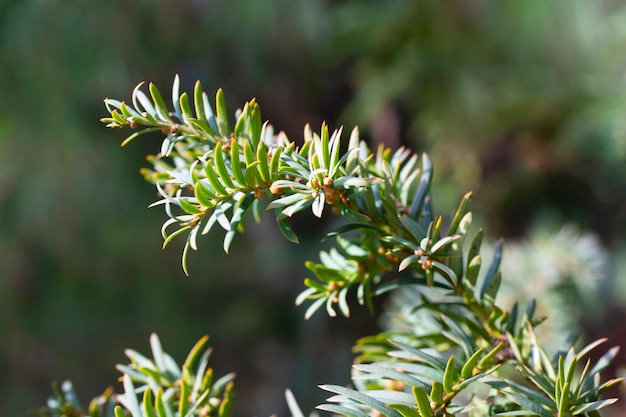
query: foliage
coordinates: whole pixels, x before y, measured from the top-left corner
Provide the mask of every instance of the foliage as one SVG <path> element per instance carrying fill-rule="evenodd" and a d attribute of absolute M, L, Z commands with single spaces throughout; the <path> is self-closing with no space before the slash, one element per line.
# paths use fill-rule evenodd
<path fill-rule="evenodd" d="M 349 354 L 334 356 L 335 366 L 319 366 L 329 354 L 310 355 L 311 362 L 293 362 L 311 349 L 296 322 L 303 314 L 289 307 L 301 284 L 295 271 L 319 239 L 308 237 L 321 229 L 301 215 L 292 223 L 303 245 L 289 245 L 270 221 L 252 229 L 223 258 L 218 239 L 201 239 L 202 254 L 191 258 L 188 266 L 196 277 L 226 276 L 230 279 L 177 280 L 178 244 L 156 257 L 160 210 L 135 210 L 153 201 L 155 192 L 134 173 L 154 142 L 137 143 L 120 154 L 117 139 L 124 132 L 111 132 L 93 121 L 102 114 L 101 97 L 118 97 L 133 89 L 136 79 L 149 79 L 166 86 L 175 70 L 183 75 L 187 92 L 199 76 L 208 92 L 222 86 L 233 106 L 255 94 L 267 118 L 297 140 L 307 120 L 319 132 L 321 119 L 333 126 L 357 124 L 365 140 L 394 137 L 392 128 L 377 136 L 372 128 L 386 112 L 367 111 L 382 104 L 398 110 L 400 142 L 428 153 L 437 170 L 433 180 L 438 213 L 448 214 L 465 190 L 474 190 L 473 223 L 485 226 L 487 243 L 500 234 L 510 241 L 526 234 L 529 219 L 548 206 L 563 220 L 597 232 L 609 251 L 614 287 L 623 285 L 617 263 L 623 259 L 625 230 L 623 136 L 623 81 L 624 17 L 622 1 L 572 0 L 505 2 L 368 1 L 314 2 L 307 0 L 233 1 L 69 1 L 8 0 L 1 5 L 0 83 L 5 94 L 0 119 L 0 276 L 1 331 L 5 341 L 0 349 L 1 386 L 5 387 L 0 415 L 21 415 L 21 411 L 43 402 L 52 378 L 71 378 L 86 396 L 102 390 L 101 382 L 113 380 L 110 356 L 128 346 L 139 346 L 155 330 L 175 354 L 201 333 L 210 333 L 222 367 L 238 370 L 238 393 L 252 399 L 238 406 L 247 414 L 268 415 L 282 406 L 278 387 L 293 386 L 306 409 L 319 401 L 320 391 L 300 389 L 314 381 L 347 380 Z M 333 336 L 316 347 L 330 353 L 374 329 L 376 320 L 352 310 L 352 321 L 315 319 L 316 340 Z M 613 318 L 623 316 L 624 291 L 610 288 L 593 306 L 612 307 L 613 313 L 583 324 L 587 336 L 610 335 L 613 344 L 622 344 L 624 332 Z M 259 374 L 257 357 L 267 355 L 267 349 L 248 349 L 252 345 L 279 345 L 288 352 L 282 366 L 290 370 L 275 372 L 271 381 Z M 128 330 L 122 339 L 116 334 L 121 326 Z M 376 82 L 389 90 L 368 88 Z M 240 263 L 242 252 L 250 262 Z"/>
<path fill-rule="evenodd" d="M 229 417 L 230 413 L 234 374 L 229 374 L 215 380 L 214 373 L 208 366 L 211 349 L 207 348 L 208 336 L 201 338 L 191 350 L 182 366 L 177 364 L 172 357 L 163 351 L 159 338 L 153 333 L 150 339 L 153 358 L 151 359 L 129 348 L 125 353 L 132 363 L 125 365 L 118 365 L 117 369 L 121 371 L 124 391 L 122 394 L 114 394 L 112 387 L 91 401 L 87 409 L 82 407 L 70 382 L 63 382 L 61 391 L 55 390 L 55 395 L 49 399 L 47 407 L 39 410 L 40 416 L 95 417 L 126 417 L 201 416 Z"/>
<path fill-rule="evenodd" d="M 426 153 L 419 157 L 403 147 L 395 152 L 381 146 L 374 152 L 352 132 L 346 151 L 341 150 L 341 128 L 331 134 L 325 124 L 318 135 L 306 126 L 302 145 L 298 146 L 282 133 L 276 134 L 268 123 L 262 123 L 258 104 L 252 99 L 237 114 L 233 129 L 229 119 L 222 90 L 217 91 L 215 113 L 198 82 L 192 97 L 180 92 L 176 78 L 172 93 L 174 111 L 170 111 L 157 87 L 150 83 L 148 97 L 139 86 L 133 91 L 132 106 L 118 100 L 105 100 L 111 116 L 102 120 L 110 127 L 129 127 L 138 130 L 126 139 L 125 144 L 141 135 L 160 131 L 165 135 L 160 154 L 149 158 L 154 167 L 143 172 L 147 180 L 154 182 L 162 198 L 154 205 L 163 205 L 169 218 L 162 227 L 164 246 L 177 236 L 187 235 L 183 256 L 185 273 L 188 252 L 198 248 L 198 235 L 206 234 L 218 223 L 225 231 L 224 248 L 227 252 L 237 231 L 243 231 L 243 216 L 250 211 L 258 219 L 261 206 L 274 211 L 278 225 L 286 238 L 297 243 L 297 237 L 287 221 L 296 213 L 309 208 L 317 218 L 330 210 L 348 221 L 327 235 L 337 241 L 337 247 L 320 254 L 320 262 L 306 262 L 316 279 L 308 279 L 296 303 L 311 302 L 305 314 L 307 318 L 323 306 L 330 316 L 349 315 L 348 294 L 352 289 L 360 303 L 373 309 L 372 297 L 405 286 L 420 288 L 409 314 L 415 325 L 361 339 L 354 348 L 359 355 L 354 368 L 354 388 L 325 384 L 321 388 L 335 394 L 317 408 L 350 417 L 375 413 L 393 417 L 469 415 L 599 416 L 599 411 L 617 401 L 600 397 L 622 379 L 603 381 L 600 376 L 620 349 L 614 346 L 593 364 L 588 355 L 606 340 L 599 340 L 579 349 L 571 339 L 568 348 L 549 358 L 534 329 L 544 320 L 536 315 L 534 300 L 525 307 L 515 303 L 509 311 L 500 308 L 496 301 L 502 280 L 500 269 L 503 245 L 498 241 L 489 267 L 483 267 L 481 251 L 483 230 L 471 230 L 470 193 L 464 196 L 449 223 L 434 214 L 431 193 L 433 167 Z M 179 415 L 205 415 L 194 409 L 210 391 L 209 384 L 185 382 L 193 359 L 180 370 L 171 366 L 153 337 L 154 363 L 131 353 L 135 367 L 123 367 L 125 392 L 115 415 L 152 415 L 152 392 L 157 392 L 156 410 L 167 403 L 178 404 Z M 160 404 L 156 381 L 182 391 Z M 134 394 L 133 377 L 147 385 L 141 407 Z M 294 414 L 301 414 L 288 396 Z M 155 363 L 162 376 L 154 377 Z M 222 405 L 230 399 L 227 388 Z M 183 395 L 191 386 L 200 388 Z M 193 401 L 192 406 L 178 399 Z"/>
<path fill-rule="evenodd" d="M 579 322 L 594 320 L 606 312 L 607 305 L 598 305 L 597 300 L 602 299 L 606 290 L 610 271 L 610 264 L 607 251 L 600 243 L 596 235 L 582 232 L 571 223 L 556 230 L 548 225 L 548 221 L 544 220 L 540 223 L 542 227 L 534 226 L 530 230 L 525 240 L 508 241 L 503 254 L 502 273 L 508 278 L 503 283 L 500 293 L 500 304 L 504 306 L 512 305 L 516 302 L 526 302 L 540 297 L 544 302 L 537 306 L 537 314 L 552 318 L 537 330 L 547 349 L 552 353 L 558 350 L 559 343 L 572 332 L 578 330 Z"/>
<path fill-rule="evenodd" d="M 487 209 L 496 206 L 489 227 L 501 233 L 520 235 L 525 231 L 522 221 L 532 221 L 536 212 L 553 204 L 566 213 L 564 221 L 577 221 L 617 240 L 624 231 L 602 230 L 602 214 L 585 204 L 590 200 L 612 204 L 613 212 L 619 210 L 619 202 L 611 203 L 610 195 L 624 189 L 626 154 L 623 117 L 626 94 L 620 52 L 626 45 L 623 27 L 626 10 L 622 1 L 555 0 L 548 2 L 537 0 L 511 3 L 486 0 L 455 2 L 393 0 L 390 4 L 373 1 L 345 1 L 333 8 L 331 25 L 334 29 L 329 55 L 346 66 L 352 97 L 343 110 L 343 119 L 369 128 L 373 135 L 388 141 L 393 132 L 377 127 L 397 121 L 400 126 L 395 140 L 410 139 L 429 151 L 438 168 L 438 189 L 447 189 L 452 196 L 469 187 L 481 195 L 480 204 Z M 512 207 L 499 207 L 504 199 L 513 200 Z M 575 209 L 565 203 L 568 198 L 576 200 Z M 568 194 L 556 197 L 567 186 Z M 559 179 L 559 186 L 550 186 L 551 182 Z"/>

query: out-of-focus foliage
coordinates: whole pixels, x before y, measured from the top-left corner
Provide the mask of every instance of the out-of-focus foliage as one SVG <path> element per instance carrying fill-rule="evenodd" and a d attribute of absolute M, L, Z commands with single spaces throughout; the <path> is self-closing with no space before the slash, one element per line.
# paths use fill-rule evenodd
<path fill-rule="evenodd" d="M 343 113 L 344 119 L 370 128 L 378 140 L 410 139 L 430 149 L 434 163 L 440 168 L 437 182 L 457 191 L 470 188 L 481 195 L 491 221 L 503 233 L 521 234 L 534 213 L 551 207 L 561 215 L 617 239 L 619 233 L 606 227 L 606 215 L 620 220 L 623 234 L 624 216 L 622 206 L 612 197 L 626 189 L 626 87 L 622 52 L 626 46 L 626 9 L 622 2 L 574 0 L 507 2 L 484 0 L 449 2 L 396 0 L 391 2 L 347 2 L 335 9 L 333 25 L 336 36 L 332 45 L 335 58 L 350 68 L 349 81 L 355 96 Z M 399 123 L 401 129 L 395 139 L 393 126 Z"/>
<path fill-rule="evenodd" d="M 497 2 L 492 0 L 391 2 L 383 10 L 373 1 L 322 2 L 303 0 L 68 1 L 8 0 L 0 3 L 0 235 L 0 330 L 5 340 L 0 349 L 1 415 L 18 415 L 29 406 L 41 404 L 53 378 L 72 378 L 88 395 L 100 392 L 112 375 L 107 364 L 118 361 L 114 354 L 129 345 L 140 346 L 150 332 L 157 331 L 177 353 L 203 333 L 212 334 L 221 363 L 235 363 L 250 372 L 240 372 L 237 392 L 250 392 L 250 408 L 241 414 L 271 414 L 282 402 L 282 387 L 292 385 L 305 406 L 319 400 L 285 379 L 345 380 L 341 366 L 299 365 L 301 355 L 327 359 L 321 345 L 348 347 L 354 333 L 370 330 L 373 320 L 366 316 L 357 324 L 314 322 L 316 337 L 297 331 L 298 314 L 291 307 L 299 282 L 288 288 L 283 277 L 295 274 L 304 257 L 280 240 L 280 232 L 262 225 L 241 241 L 230 257 L 214 260 L 221 250 L 219 242 L 204 240 L 204 256 L 189 259 L 195 276 L 229 276 L 217 289 L 209 279 L 178 280 L 177 248 L 161 251 L 152 226 L 161 219 L 159 212 L 135 210 L 156 199 L 136 171 L 149 147 L 148 141 L 124 152 L 99 123 L 102 96 L 120 96 L 145 78 L 166 86 L 177 72 L 186 82 L 200 78 L 210 92 L 221 85 L 235 104 L 255 97 L 264 104 L 264 115 L 295 139 L 307 122 L 317 127 L 325 119 L 333 129 L 341 114 L 346 125 L 360 124 L 363 137 L 400 141 L 418 150 L 428 150 L 434 163 L 439 205 L 452 208 L 461 190 L 474 189 L 479 197 L 477 215 L 485 218 L 495 234 L 522 235 L 534 214 L 543 211 L 597 232 L 609 250 L 612 265 L 625 248 L 623 136 L 620 132 L 623 98 L 622 56 L 624 19 L 621 1 L 553 1 Z M 624 314 L 614 296 L 626 297 L 621 287 L 601 300 L 614 315 Z M 319 235 L 319 223 L 294 224 L 299 233 Z M 253 304 L 251 294 L 238 291 L 254 284 L 263 297 Z M 267 374 L 273 363 L 273 376 L 260 387 L 251 381 Z M 258 255 L 246 265 L 236 260 L 242 253 Z M 360 96 L 384 106 L 372 112 Z M 612 321 L 612 333 L 616 339 L 626 333 Z M 255 340 L 261 349 L 235 351 Z M 417 45 L 407 54 L 398 53 L 398 45 Z M 220 311 L 221 321 L 209 320 L 209 311 Z M 611 283 L 626 268 L 615 266 Z M 123 341 L 116 337 L 122 327 L 127 335 Z M 320 377 L 320 370 L 332 372 L 328 378 Z M 601 319 L 592 328 L 605 327 Z"/>
<path fill-rule="evenodd" d="M 544 338 L 552 338 L 555 343 L 547 343 L 556 351 L 559 347 L 559 342 L 573 332 L 578 331 L 583 320 L 592 321 L 606 314 L 606 306 L 597 301 L 606 297 L 605 291 L 609 288 L 610 265 L 607 253 L 594 234 L 582 233 L 573 225 L 566 225 L 557 230 L 552 229 L 543 222 L 541 228 L 534 226 L 523 241 L 508 241 L 504 249 L 502 269 L 504 275 L 510 278 L 503 284 L 500 301 L 503 305 L 512 305 L 517 301 L 527 302 L 533 299 L 546 300 L 537 309 L 537 314 L 551 319 L 537 332 Z"/>

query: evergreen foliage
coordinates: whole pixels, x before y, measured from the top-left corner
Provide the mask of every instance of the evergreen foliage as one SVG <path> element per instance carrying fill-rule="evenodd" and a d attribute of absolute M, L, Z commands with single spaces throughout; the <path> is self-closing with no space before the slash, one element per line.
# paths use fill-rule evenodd
<path fill-rule="evenodd" d="M 433 168 L 430 158 L 403 148 L 394 151 L 383 146 L 371 150 L 359 137 L 357 128 L 350 133 L 346 148 L 342 147 L 342 129 L 331 132 L 325 123 L 317 134 L 307 125 L 301 145 L 287 138 L 262 119 L 259 107 L 254 98 L 237 111 L 232 124 L 222 90 L 218 90 L 213 107 L 198 81 L 192 94 L 180 93 L 177 77 L 172 90 L 172 111 L 155 85 L 149 84 L 147 95 L 139 86 L 133 91 L 131 104 L 109 98 L 105 102 L 110 116 L 101 120 L 109 126 L 135 129 L 123 144 L 145 134 L 161 132 L 165 136 L 159 154 L 148 158 L 153 167 L 142 172 L 147 180 L 155 184 L 161 198 L 153 206 L 163 206 L 168 218 L 161 228 L 165 246 L 178 236 L 186 239 L 182 257 L 185 274 L 190 251 L 199 249 L 199 237 L 220 226 L 224 231 L 223 248 L 227 253 L 237 233 L 243 232 L 246 213 L 259 220 L 261 210 L 273 210 L 279 228 L 289 241 L 299 242 L 288 220 L 296 214 L 309 209 L 318 218 L 333 212 L 346 221 L 326 236 L 336 241 L 336 247 L 320 253 L 320 260 L 305 263 L 315 278 L 307 278 L 295 304 L 308 303 L 306 318 L 322 309 L 330 316 L 350 316 L 349 296 L 354 293 L 358 302 L 373 311 L 373 298 L 386 292 L 409 286 L 418 289 L 410 300 L 412 325 L 360 339 L 355 346 L 356 357 L 352 386 L 322 385 L 331 395 L 318 409 L 349 417 L 380 415 L 394 417 L 469 416 L 595 416 L 618 399 L 601 396 L 622 379 L 602 380 L 601 375 L 620 349 L 613 346 L 594 362 L 589 354 L 603 344 L 603 338 L 580 348 L 573 337 L 566 348 L 549 357 L 535 330 L 545 318 L 535 315 L 535 301 L 507 309 L 499 307 L 497 297 L 503 277 L 500 272 L 503 243 L 497 242 L 491 263 L 483 265 L 483 230 L 472 227 L 471 192 L 464 196 L 450 219 L 435 213 L 431 190 Z M 141 417 L 231 415 L 232 375 L 214 381 L 212 372 L 207 366 L 206 338 L 200 339 L 181 368 L 163 351 L 156 335 L 151 338 L 153 360 L 129 350 L 130 365 L 117 367 L 122 373 L 124 393 L 116 395 L 109 391 L 92 403 L 87 411 L 82 411 L 70 385 L 65 384 L 41 413 L 51 416 L 73 415 Z M 287 398 L 294 415 L 303 415 L 289 393 Z"/>

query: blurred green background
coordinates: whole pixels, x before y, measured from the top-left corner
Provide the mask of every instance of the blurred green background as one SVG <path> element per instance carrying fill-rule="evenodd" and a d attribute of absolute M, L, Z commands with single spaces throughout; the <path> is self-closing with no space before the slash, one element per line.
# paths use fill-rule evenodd
<path fill-rule="evenodd" d="M 589 338 L 607 336 L 615 343 L 625 343 L 626 259 L 626 7 L 618 0 L 437 1 L 187 0 L 5 0 L 0 3 L 0 351 L 0 415 L 24 415 L 27 409 L 43 405 L 52 381 L 72 380 L 84 401 L 100 393 L 118 377 L 113 364 L 124 362 L 123 348 L 131 347 L 147 353 L 149 333 L 158 332 L 166 350 L 180 360 L 200 336 L 210 333 L 215 350 L 212 363 L 218 373 L 237 372 L 235 415 L 286 414 L 282 390 L 290 386 L 306 411 L 325 397 L 315 384 L 348 382 L 352 342 L 377 329 L 377 319 L 358 309 L 352 321 L 317 316 L 305 323 L 292 301 L 302 287 L 305 259 L 315 259 L 323 232 L 332 226 L 304 216 L 293 225 L 306 243 L 296 246 L 285 243 L 271 221 L 248 229 L 225 257 L 217 234 L 203 240 L 190 261 L 191 278 L 184 277 L 180 265 L 180 241 L 162 252 L 159 228 L 166 216 L 159 209 L 146 209 L 157 198 L 154 189 L 138 173 L 146 154 L 158 152 L 159 138 L 145 138 L 121 150 L 124 132 L 105 129 L 98 119 L 106 115 L 103 97 L 128 99 L 134 85 L 147 79 L 167 92 L 176 73 L 187 91 L 198 78 L 209 93 L 223 86 L 231 112 L 254 96 L 260 102 L 264 118 L 296 140 L 307 122 L 317 129 L 324 119 L 333 127 L 359 125 L 363 136 L 371 142 L 428 151 L 436 164 L 435 210 L 448 214 L 466 191 L 475 190 L 474 212 L 492 237 L 503 236 L 513 243 L 517 257 L 541 272 L 555 265 L 570 290 L 559 292 L 566 304 L 576 302 L 576 318 Z M 575 228 L 557 253 L 551 249 L 549 237 L 565 227 Z M 575 285 L 578 274 L 595 284 L 589 287 Z"/>

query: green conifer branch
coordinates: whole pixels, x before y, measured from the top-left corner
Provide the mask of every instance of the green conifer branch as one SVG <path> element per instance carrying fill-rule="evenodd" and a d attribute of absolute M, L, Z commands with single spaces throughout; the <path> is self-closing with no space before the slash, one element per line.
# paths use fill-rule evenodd
<path fill-rule="evenodd" d="M 246 214 L 263 208 L 274 211 L 281 231 L 290 242 L 299 240 L 287 221 L 300 211 L 309 210 L 317 217 L 330 213 L 344 217 L 348 222 L 326 236 L 336 240 L 336 247 L 321 253 L 319 262 L 307 261 L 306 266 L 315 276 L 308 279 L 295 304 L 310 303 L 305 313 L 307 318 L 323 307 L 330 316 L 351 314 L 347 294 L 355 289 L 359 303 L 372 309 L 374 296 L 406 286 L 418 287 L 405 328 L 363 338 L 355 345 L 354 389 L 329 384 L 321 387 L 335 395 L 318 408 L 349 417 L 376 414 L 398 417 L 469 415 L 476 416 L 594 416 L 617 400 L 599 397 L 622 379 L 603 381 L 599 377 L 618 352 L 613 347 L 594 365 L 584 357 L 601 344 L 599 340 L 578 351 L 572 341 L 569 348 L 549 358 L 534 330 L 544 319 L 536 316 L 533 301 L 522 314 L 517 303 L 507 310 L 496 304 L 502 278 L 500 271 L 502 241 L 496 243 L 492 264 L 484 267 L 481 252 L 483 229 L 471 233 L 470 192 L 462 198 L 452 219 L 433 214 L 431 196 L 433 165 L 426 154 L 418 155 L 403 147 L 395 152 L 382 146 L 373 151 L 359 138 L 357 129 L 352 130 L 345 152 L 341 145 L 342 128 L 331 132 L 325 123 L 317 134 L 307 124 L 300 146 L 264 122 L 255 99 L 245 104 L 231 124 L 222 90 L 217 91 L 214 112 L 200 83 L 196 83 L 192 99 L 185 93 L 179 94 L 179 81 L 176 77 L 172 91 L 173 110 L 168 109 L 158 89 L 150 83 L 148 97 L 139 86 L 132 92 L 132 107 L 119 100 L 104 100 L 111 116 L 101 120 L 111 127 L 138 129 L 124 141 L 123 145 L 142 135 L 160 131 L 165 135 L 158 155 L 149 158 L 153 168 L 143 171 L 145 178 L 155 184 L 168 217 L 162 228 L 164 246 L 178 236 L 187 235 L 182 264 L 187 274 L 186 260 L 189 249 L 198 250 L 197 236 L 206 234 L 218 223 L 225 231 L 224 248 L 227 252 Z M 116 411 L 117 416 L 129 409 L 133 416 L 153 415 L 152 408 L 169 407 L 168 402 L 159 403 L 159 391 L 147 390 L 141 407 L 133 393 L 133 378 L 142 378 L 135 369 L 123 368 L 126 393 Z M 229 415 L 230 395 L 227 389 L 217 415 Z M 193 415 L 195 404 L 178 403 L 178 415 Z M 473 389 L 480 384 L 492 388 L 487 395 Z M 292 397 L 287 396 L 295 415 L 302 415 Z M 180 385 L 185 395 L 190 385 Z"/>

